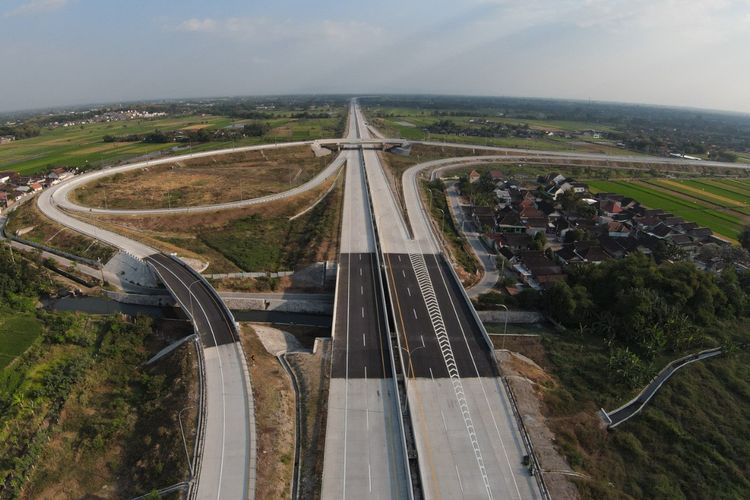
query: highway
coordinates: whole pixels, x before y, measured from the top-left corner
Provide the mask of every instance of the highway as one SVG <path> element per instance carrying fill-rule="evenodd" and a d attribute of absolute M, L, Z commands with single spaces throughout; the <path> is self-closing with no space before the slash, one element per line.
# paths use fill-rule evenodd
<path fill-rule="evenodd" d="M 237 341 L 236 328 L 230 313 L 223 305 L 215 292 L 200 275 L 177 259 L 164 255 L 145 245 L 81 221 L 60 210 L 54 202 L 55 191 L 66 186 L 65 182 L 42 191 L 37 200 L 38 207 L 46 216 L 72 229 L 110 244 L 138 258 L 155 271 L 192 321 L 201 343 L 205 370 L 205 411 L 203 422 L 202 446 L 198 446 L 199 458 L 196 462 L 197 477 L 190 487 L 196 499 L 235 499 L 254 498 L 255 480 L 255 428 L 252 392 L 241 344 Z"/>
<path fill-rule="evenodd" d="M 347 159 L 340 255 L 336 286 L 333 326 L 333 347 L 322 487 L 322 499 L 371 498 L 410 498 L 410 490 L 406 454 L 402 436 L 398 397 L 389 345 L 385 306 L 383 302 L 376 246 L 360 151 L 345 152 Z M 353 108 L 350 114 L 349 137 L 356 136 L 357 131 Z"/>
<path fill-rule="evenodd" d="M 521 463 L 526 452 L 487 340 L 462 288 L 440 251 L 416 190 L 416 181 L 409 183 L 404 178 L 404 199 L 407 206 L 408 226 L 391 191 L 376 153 L 365 150 L 363 154 L 379 239 L 385 263 L 387 283 L 406 382 L 407 396 L 418 456 L 422 492 L 426 498 L 538 498 L 540 494 L 534 479 Z"/>

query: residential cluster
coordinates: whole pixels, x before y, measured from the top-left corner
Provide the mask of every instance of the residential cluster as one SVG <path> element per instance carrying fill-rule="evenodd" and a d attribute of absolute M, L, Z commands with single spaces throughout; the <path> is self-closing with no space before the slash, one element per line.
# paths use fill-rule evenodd
<path fill-rule="evenodd" d="M 499 254 L 503 271 L 514 271 L 522 284 L 538 290 L 565 277 L 564 268 L 569 265 L 583 263 L 597 264 L 609 259 L 622 258 L 632 252 L 639 252 L 653 256 L 657 261 L 683 259 L 690 259 L 703 269 L 720 270 L 723 265 L 717 251 L 708 252 L 700 250 L 710 243 L 713 248 L 731 247 L 730 243 L 713 235 L 711 230 L 660 209 L 648 209 L 635 200 L 615 193 L 590 193 L 586 184 L 557 173 L 539 177 L 536 183 L 521 184 L 496 170 L 481 174 L 475 170 L 458 184 L 463 200 L 461 207 L 463 219 L 481 233 L 484 244 Z"/>
<path fill-rule="evenodd" d="M 64 167 L 59 167 L 51 170 L 49 173 L 26 176 L 21 175 L 17 172 L 0 172 L 0 213 L 31 194 L 41 191 L 45 188 L 54 185 L 75 175 L 75 171 L 65 169 Z"/>
<path fill-rule="evenodd" d="M 129 110 L 110 111 L 94 114 L 90 116 L 75 118 L 68 120 L 57 120 L 49 123 L 48 126 L 53 128 L 77 126 L 94 123 L 104 123 L 121 121 L 139 119 L 152 119 L 167 116 L 166 112 L 152 112 L 133 109 L 127 109 Z M 69 113 L 75 116 L 76 112 Z M 85 112 L 86 115 L 90 115 L 90 112 Z"/>

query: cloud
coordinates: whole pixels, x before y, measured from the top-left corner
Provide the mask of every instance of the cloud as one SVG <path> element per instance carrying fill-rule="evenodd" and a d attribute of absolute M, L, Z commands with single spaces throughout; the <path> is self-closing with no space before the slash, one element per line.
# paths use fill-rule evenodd
<path fill-rule="evenodd" d="M 177 27 L 177 31 L 194 32 L 215 32 L 219 24 L 214 19 L 210 18 L 201 19 L 195 18 L 191 18 L 180 23 Z"/>
<path fill-rule="evenodd" d="M 208 34 L 231 39 L 237 42 L 252 44 L 321 44 L 330 43 L 343 47 L 350 43 L 354 43 L 358 38 L 367 37 L 369 44 L 381 40 L 383 33 L 382 28 L 364 22 L 352 21 L 275 19 L 266 17 L 230 17 L 221 19 L 207 18 L 190 18 L 169 29 L 183 32 Z"/>
<path fill-rule="evenodd" d="M 43 14 L 59 10 L 66 6 L 69 2 L 69 0 L 26 0 L 13 10 L 9 11 L 5 14 L 5 17 L 9 17 L 25 15 Z"/>

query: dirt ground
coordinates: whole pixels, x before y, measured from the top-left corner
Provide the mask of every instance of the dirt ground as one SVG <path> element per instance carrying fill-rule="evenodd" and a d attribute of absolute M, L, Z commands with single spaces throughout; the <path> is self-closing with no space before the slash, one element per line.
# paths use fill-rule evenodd
<path fill-rule="evenodd" d="M 234 221 L 255 215 L 265 219 L 288 218 L 314 203 L 330 188 L 333 182 L 342 182 L 343 175 L 336 179 L 329 179 L 316 188 L 288 199 L 243 208 L 213 212 L 169 215 L 127 216 L 93 216 L 87 215 L 78 217 L 102 227 L 107 228 L 166 252 L 175 252 L 182 256 L 193 258 L 209 262 L 208 273 L 238 272 L 242 270 L 220 253 L 204 244 L 197 236 L 201 232 L 230 227 Z M 319 252 L 320 260 L 333 260 L 338 251 L 338 228 L 323 243 Z M 340 214 L 342 195 L 341 183 L 327 196 L 333 196 L 336 213 Z M 340 220 L 340 215 L 335 216 Z"/>
<path fill-rule="evenodd" d="M 321 481 L 323 470 L 323 455 L 325 440 L 328 393 L 328 385 L 330 365 L 330 340 L 326 340 L 317 353 L 293 353 L 287 355 L 287 360 L 294 371 L 300 386 L 303 418 L 303 424 L 301 428 L 301 471 L 299 485 L 299 497 L 307 499 L 319 499 L 321 491 Z"/>
<path fill-rule="evenodd" d="M 280 192 L 309 181 L 326 166 L 328 160 L 316 158 L 308 146 L 228 154 L 171 163 L 142 169 L 97 180 L 74 191 L 72 197 L 83 206 L 117 208 L 162 208 L 200 205 L 226 202 L 257 197 Z"/>
<path fill-rule="evenodd" d="M 294 464 L 295 444 L 295 397 L 290 379 L 276 357 L 268 353 L 250 325 L 243 324 L 241 330 L 241 339 L 250 372 L 256 415 L 257 449 L 257 470 L 256 497 L 266 499 L 289 498 Z"/>
<path fill-rule="evenodd" d="M 537 458 L 544 473 L 545 482 L 552 498 L 567 500 L 572 500 L 580 498 L 577 488 L 566 473 L 574 473 L 569 465 L 557 450 L 555 444 L 555 436 L 548 426 L 543 411 L 544 392 L 556 386 L 557 381 L 532 359 L 513 351 L 497 349 L 495 352 L 503 374 L 507 379 L 515 397 L 525 425 L 533 444 Z M 519 337 L 520 340 L 537 359 L 543 360 L 543 348 L 539 339 L 534 337 Z M 505 346 L 513 350 L 513 342 L 509 341 Z"/>

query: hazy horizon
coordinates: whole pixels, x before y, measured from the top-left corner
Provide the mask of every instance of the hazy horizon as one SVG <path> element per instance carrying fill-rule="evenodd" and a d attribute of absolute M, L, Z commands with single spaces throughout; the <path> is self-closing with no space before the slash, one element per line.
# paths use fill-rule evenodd
<path fill-rule="evenodd" d="M 0 5 L 0 58 L 4 67 L 0 98 L 0 112 L 153 100 L 197 99 L 202 97 L 347 94 L 448 95 L 558 99 L 690 108 L 710 111 L 750 113 L 750 69 L 744 49 L 750 45 L 750 3 L 734 0 L 533 0 L 522 2 L 503 0 L 472 0 L 458 4 L 444 0 L 401 3 L 386 0 L 376 6 L 358 2 L 342 4 L 327 0 L 312 5 L 296 0 L 284 0 L 262 7 L 235 0 L 224 0 L 206 4 L 196 0 L 151 2 L 136 0 L 120 5 L 90 0 L 1 0 Z"/>

